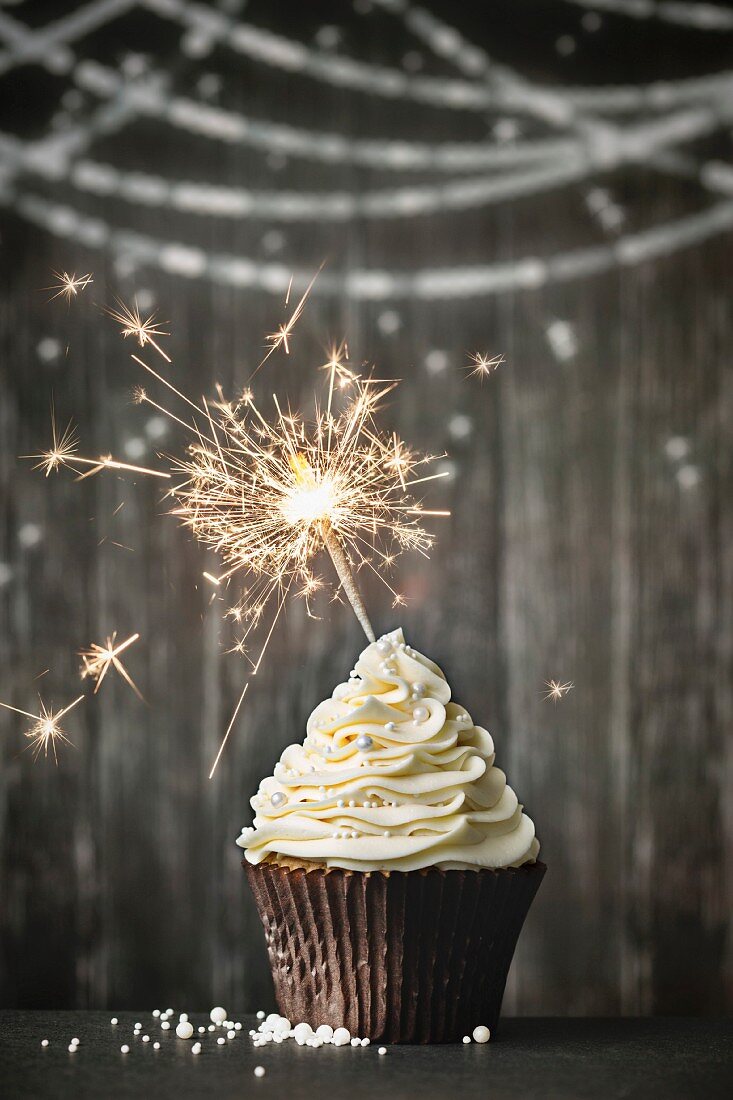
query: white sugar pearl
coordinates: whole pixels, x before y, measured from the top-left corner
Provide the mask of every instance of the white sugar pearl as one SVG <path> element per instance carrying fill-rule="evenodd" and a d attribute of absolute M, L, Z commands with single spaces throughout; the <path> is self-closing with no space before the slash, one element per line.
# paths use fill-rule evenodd
<path fill-rule="evenodd" d="M 166 1020 L 162 1022 L 161 1027 L 162 1030 L 169 1030 L 171 1025 L 170 1026 L 170 1021 Z"/>
<path fill-rule="evenodd" d="M 386 1055 L 387 1051 L 386 1047 L 382 1046 L 378 1048 L 378 1054 L 381 1056 Z"/>
<path fill-rule="evenodd" d="M 49 1046 L 49 1040 L 44 1038 L 41 1042 L 41 1046 L 45 1048 Z"/>
<path fill-rule="evenodd" d="M 222 1036 L 217 1039 L 217 1044 L 220 1045 L 224 1045 L 226 1041 L 224 1037 Z"/>
<path fill-rule="evenodd" d="M 181 1013 L 179 1016 L 179 1022 L 187 1022 L 189 1018 L 187 1013 Z"/>
<path fill-rule="evenodd" d="M 207 1029 L 203 1026 L 199 1026 L 198 1029 L 198 1033 L 201 1034 L 205 1034 Z"/>
<path fill-rule="evenodd" d="M 150 1040 L 150 1036 L 146 1034 L 142 1036 L 142 1041 L 147 1044 Z"/>
<path fill-rule="evenodd" d="M 349 800 L 348 804 L 350 808 L 354 808 L 356 805 L 356 801 L 352 799 L 350 800 Z"/>
<path fill-rule="evenodd" d="M 396 724 L 394 721 L 390 721 L 385 724 L 385 729 L 389 732 L 393 732 L 396 728 Z"/>
<path fill-rule="evenodd" d="M 337 802 L 337 807 L 340 808 L 344 808 L 345 803 L 343 799 L 338 799 Z"/>
<path fill-rule="evenodd" d="M 376 643 L 376 647 L 380 653 L 385 654 L 389 654 L 392 650 L 392 646 L 390 642 L 386 639 L 382 639 Z"/>
<path fill-rule="evenodd" d="M 241 1031 L 242 1030 L 242 1026 L 241 1022 L 236 1022 L 234 1025 L 234 1029 L 237 1031 Z"/>
<path fill-rule="evenodd" d="M 423 706 L 416 706 L 412 712 L 413 718 L 415 723 L 421 722 L 427 719 L 429 715 L 429 712 L 427 708 Z"/>
<path fill-rule="evenodd" d="M 254 1075 L 259 1078 L 265 1077 L 265 1068 L 259 1065 L 254 1068 Z"/>
<path fill-rule="evenodd" d="M 334 1031 L 333 1038 L 333 1044 L 336 1046 L 340 1046 L 349 1044 L 351 1039 L 350 1032 L 345 1027 L 339 1027 Z"/>
<path fill-rule="evenodd" d="M 416 695 L 421 696 L 425 694 L 426 688 L 424 684 L 420 682 L 415 682 L 412 686 L 412 690 Z"/>
<path fill-rule="evenodd" d="M 76 1052 L 77 1048 L 77 1047 L 74 1043 L 70 1043 L 68 1047 L 68 1051 L 72 1053 Z"/>
<path fill-rule="evenodd" d="M 113 1017 L 110 1021 L 111 1025 L 113 1025 L 113 1026 L 118 1024 L 118 1019 L 117 1017 Z"/>
<path fill-rule="evenodd" d="M 370 1039 L 367 1037 L 365 1037 L 361 1039 L 361 1046 L 364 1047 L 370 1045 Z"/>
<path fill-rule="evenodd" d="M 227 1039 L 231 1040 L 235 1038 L 237 1033 L 233 1030 L 229 1030 L 227 1033 Z"/>
<path fill-rule="evenodd" d="M 121 1053 L 125 1054 L 129 1053 L 130 1048 L 127 1044 L 123 1044 L 120 1049 Z"/>
<path fill-rule="evenodd" d="M 256 1014 L 256 1018 L 259 1020 L 264 1020 L 266 1015 L 264 1011 L 265 1010 L 258 1010 Z"/>
<path fill-rule="evenodd" d="M 208 1024 L 208 1030 L 209 1032 L 213 1032 L 217 1029 L 216 1028 L 214 1024 L 210 1024 L 209 1026 Z"/>
<path fill-rule="evenodd" d="M 368 734 L 360 734 L 356 740 L 356 745 L 359 750 L 363 752 L 370 751 L 373 747 L 373 740 Z"/>
<path fill-rule="evenodd" d="M 157 1018 L 160 1017 L 161 1013 L 159 1009 L 155 1009 L 152 1013 L 153 1017 Z"/>
<path fill-rule="evenodd" d="M 159 1050 L 161 1045 L 160 1042 L 157 1041 L 153 1043 L 153 1049 L 155 1050 Z"/>
<path fill-rule="evenodd" d="M 134 1026 L 136 1029 L 140 1029 L 142 1027 L 141 1022 L 135 1022 Z"/>
<path fill-rule="evenodd" d="M 166 1009 L 166 1014 L 170 1016 L 171 1015 L 173 1015 L 174 1010 L 172 1010 L 174 1009 L 170 1007 Z"/>
<path fill-rule="evenodd" d="M 279 1017 L 274 1029 L 275 1033 L 283 1034 L 290 1031 L 292 1029 L 292 1025 L 289 1019 L 285 1017 Z"/>
<path fill-rule="evenodd" d="M 467 1036 L 464 1036 L 462 1040 L 463 1044 L 470 1044 L 471 1040 L 470 1036 L 466 1035 Z"/>
<path fill-rule="evenodd" d="M 361 1045 L 360 1043 L 360 1039 L 356 1037 L 352 1037 L 350 1041 L 350 1045 L 353 1047 L 357 1047 Z"/>
<path fill-rule="evenodd" d="M 389 830 L 385 830 L 382 835 L 386 838 L 390 838 L 391 837 L 391 833 Z"/>
<path fill-rule="evenodd" d="M 192 1045 L 191 1050 L 192 1054 L 197 1055 L 201 1052 L 201 1045 L 198 1041 Z"/>
<path fill-rule="evenodd" d="M 221 1024 L 227 1017 L 226 1010 L 222 1007 L 216 1006 L 210 1012 L 210 1019 L 215 1024 Z"/>
<path fill-rule="evenodd" d="M 316 1036 L 325 1042 L 330 1041 L 333 1037 L 333 1029 L 330 1025 L 324 1024 L 318 1027 L 315 1032 Z"/>
<path fill-rule="evenodd" d="M 297 1024 L 292 1033 L 293 1037 L 298 1044 L 299 1045 L 303 1045 L 308 1039 L 312 1037 L 313 1033 L 312 1029 L 309 1024 L 302 1022 Z"/>
<path fill-rule="evenodd" d="M 183 1021 L 178 1024 L 176 1028 L 176 1035 L 181 1039 L 190 1039 L 194 1030 L 192 1025 L 187 1021 Z"/>
<path fill-rule="evenodd" d="M 480 1044 L 487 1043 L 490 1039 L 490 1029 L 484 1025 L 478 1025 L 473 1032 L 473 1038 L 475 1042 Z"/>

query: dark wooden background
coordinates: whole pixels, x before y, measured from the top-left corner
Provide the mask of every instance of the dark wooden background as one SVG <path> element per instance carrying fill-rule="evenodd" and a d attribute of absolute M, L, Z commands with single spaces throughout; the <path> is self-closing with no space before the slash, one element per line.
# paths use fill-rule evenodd
<path fill-rule="evenodd" d="M 291 604 L 213 781 L 206 774 L 246 672 L 200 573 L 215 564 L 166 515 L 155 481 L 105 475 L 76 484 L 67 473 L 46 480 L 17 458 L 48 445 L 50 398 L 63 422 L 73 415 L 86 453 L 108 451 L 144 463 L 181 445 L 176 430 L 129 401 L 138 376 L 115 326 L 93 305 L 136 294 L 170 322 L 173 378 L 195 394 L 240 387 L 260 357 L 264 336 L 282 320 L 285 286 L 327 262 L 287 357 L 273 356 L 257 389 L 307 401 L 327 340 L 348 336 L 353 359 L 405 380 L 384 420 L 417 446 L 447 454 L 452 477 L 431 498 L 450 509 L 430 560 L 404 559 L 398 577 L 409 607 L 395 614 L 379 584 L 365 590 L 378 629 L 403 624 L 411 642 L 444 665 L 456 695 L 495 736 L 499 760 L 537 824 L 549 871 L 518 952 L 506 1000 L 510 1013 L 718 1013 L 731 1008 L 730 918 L 732 685 L 731 298 L 733 11 L 721 5 L 540 2 L 226 2 L 0 3 L 0 700 L 32 710 L 38 693 L 60 705 L 79 691 L 77 649 L 114 631 L 142 634 L 127 663 L 147 699 L 143 706 L 114 675 L 68 719 L 73 743 L 56 766 L 23 753 L 23 720 L 0 711 L 0 998 L 7 1007 L 225 1005 L 251 1009 L 270 1004 L 262 938 L 245 886 L 234 837 L 251 818 L 247 799 L 288 741 L 301 738 L 309 710 L 347 673 L 363 639 L 348 609 L 328 604 L 319 623 Z M 43 293 L 52 268 L 94 272 L 94 284 L 69 308 Z M 482 386 L 463 370 L 471 352 L 504 353 L 507 362 Z M 545 679 L 573 680 L 575 688 L 557 707 L 542 697 Z"/>

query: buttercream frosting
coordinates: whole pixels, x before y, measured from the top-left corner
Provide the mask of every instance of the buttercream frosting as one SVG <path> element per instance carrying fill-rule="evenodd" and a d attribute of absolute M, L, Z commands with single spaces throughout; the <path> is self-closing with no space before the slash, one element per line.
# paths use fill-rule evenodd
<path fill-rule="evenodd" d="M 488 731 L 474 724 L 465 709 L 452 701 L 450 688 L 440 667 L 405 643 L 400 628 L 364 648 L 347 683 L 343 683 L 310 714 L 304 743 L 287 746 L 271 777 L 264 779 L 251 803 L 255 815 L 253 827 L 244 828 L 237 842 L 253 865 L 273 856 L 360 871 L 407 871 L 431 867 L 472 869 L 513 867 L 536 860 L 539 850 L 534 827 L 494 760 L 494 744 Z"/>

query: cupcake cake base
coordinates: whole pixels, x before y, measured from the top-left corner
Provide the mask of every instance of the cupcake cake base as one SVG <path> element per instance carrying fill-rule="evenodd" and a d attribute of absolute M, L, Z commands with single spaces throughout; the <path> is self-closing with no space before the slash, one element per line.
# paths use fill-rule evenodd
<path fill-rule="evenodd" d="M 496 1029 L 509 967 L 521 928 L 547 867 L 539 862 L 501 869 L 355 872 L 316 865 L 284 866 L 267 860 L 255 865 L 245 860 L 243 864 L 262 919 L 279 1012 L 293 1022 L 347 1027 L 351 1034 L 392 1043 L 438 1043 L 458 1041 L 480 1024 Z"/>

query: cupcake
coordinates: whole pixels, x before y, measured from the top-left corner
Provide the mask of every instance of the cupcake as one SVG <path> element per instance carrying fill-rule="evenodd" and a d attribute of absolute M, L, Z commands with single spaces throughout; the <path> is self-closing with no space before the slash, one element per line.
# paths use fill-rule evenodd
<path fill-rule="evenodd" d="M 255 825 L 244 829 L 237 842 L 246 851 L 243 862 L 263 925 L 279 1011 L 293 1022 L 347 1027 L 352 1034 L 386 1042 L 454 1042 L 482 1023 L 495 1030 L 507 976 L 519 932 L 544 873 L 534 827 L 494 760 L 493 738 L 451 699 L 451 690 L 440 667 L 405 643 L 401 629 L 366 646 L 349 678 L 311 713 L 304 743 L 290 745 L 251 801 Z"/>

